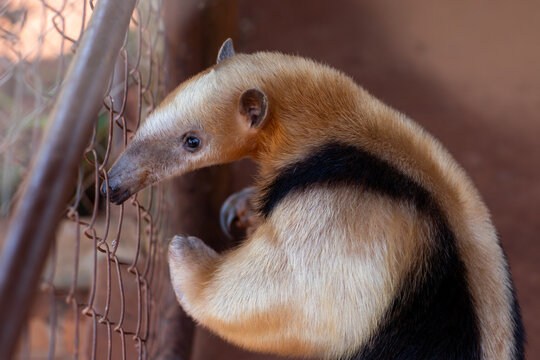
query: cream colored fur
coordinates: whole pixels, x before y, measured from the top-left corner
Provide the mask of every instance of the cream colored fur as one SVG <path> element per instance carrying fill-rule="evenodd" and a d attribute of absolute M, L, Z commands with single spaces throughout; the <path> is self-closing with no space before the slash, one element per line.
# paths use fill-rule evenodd
<path fill-rule="evenodd" d="M 413 208 L 406 205 L 380 199 L 375 195 L 355 189 L 329 189 L 317 187 L 303 194 L 293 196 L 278 205 L 273 216 L 261 225 L 242 246 L 220 257 L 206 247 L 202 241 L 184 237 L 176 237 L 170 247 L 171 278 L 182 305 L 196 320 L 230 341 L 252 350 L 279 353 L 285 355 L 335 357 L 354 352 L 375 330 L 400 284 L 401 275 L 411 268 L 427 242 L 429 230 Z"/>

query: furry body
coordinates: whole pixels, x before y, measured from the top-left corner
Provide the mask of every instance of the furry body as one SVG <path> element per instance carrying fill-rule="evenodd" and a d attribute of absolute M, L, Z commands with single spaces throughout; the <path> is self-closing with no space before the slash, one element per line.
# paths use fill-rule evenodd
<path fill-rule="evenodd" d="M 518 359 L 523 357 L 521 321 L 505 259 L 488 211 L 467 176 L 436 140 L 403 115 L 383 105 L 341 72 L 305 59 L 274 53 L 230 56 L 211 69 L 185 82 L 146 121 L 132 143 L 108 175 L 115 193 L 131 193 L 163 178 L 205 166 L 251 157 L 261 165 L 256 190 L 259 213 L 258 227 L 237 249 L 219 255 L 194 237 L 174 237 L 169 249 L 171 278 L 180 304 L 197 321 L 231 342 L 249 349 L 286 355 L 365 359 Z M 200 137 L 205 147 L 186 155 L 175 143 L 183 133 Z M 246 97 L 247 89 L 257 90 Z"/>

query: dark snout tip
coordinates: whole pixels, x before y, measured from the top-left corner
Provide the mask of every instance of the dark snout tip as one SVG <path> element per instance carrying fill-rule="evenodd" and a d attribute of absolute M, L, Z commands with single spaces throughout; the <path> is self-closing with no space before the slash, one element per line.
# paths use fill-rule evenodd
<path fill-rule="evenodd" d="M 106 196 L 107 192 L 106 182 L 104 181 L 101 186 L 100 189 L 100 193 L 102 196 Z"/>
<path fill-rule="evenodd" d="M 120 205 L 130 198 L 132 194 L 131 193 L 129 190 L 126 190 L 122 192 L 117 192 L 113 194 L 111 194 L 109 198 L 111 202 L 115 204 L 116 205 Z"/>
<path fill-rule="evenodd" d="M 107 192 L 109 195 L 109 201 L 117 205 L 120 205 L 132 195 L 130 191 L 122 189 L 119 185 L 113 181 L 109 180 L 108 188 L 107 190 L 106 182 L 103 182 L 100 189 L 101 196 L 107 196 Z"/>

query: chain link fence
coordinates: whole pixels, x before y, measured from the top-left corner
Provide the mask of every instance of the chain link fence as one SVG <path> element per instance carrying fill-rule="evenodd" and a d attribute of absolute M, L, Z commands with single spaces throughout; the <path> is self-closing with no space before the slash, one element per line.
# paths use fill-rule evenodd
<path fill-rule="evenodd" d="M 18 336 L 14 357 L 24 359 L 58 358 L 107 359 L 148 358 L 155 350 L 153 346 L 161 310 L 159 301 L 167 285 L 166 254 L 167 204 L 164 187 L 153 187 L 136 195 L 121 206 L 115 206 L 99 195 L 99 185 L 106 179 L 106 171 L 132 137 L 141 122 L 164 95 L 164 73 L 163 63 L 164 41 L 161 13 L 161 0 L 138 0 L 126 29 L 111 29 L 111 33 L 120 31 L 125 38 L 118 54 L 114 54 L 114 68 L 103 97 L 101 110 L 93 116 L 91 135 L 84 138 L 84 155 L 74 173 L 67 174 L 75 185 L 67 188 L 69 202 L 62 212 L 54 239 L 41 256 L 48 258 L 36 289 L 30 289 L 32 306 Z M 19 185 L 31 174 L 31 160 L 40 149 L 38 145 L 50 126 L 54 104 L 62 101 L 64 83 L 67 70 L 81 48 L 81 41 L 96 7 L 102 2 L 111 3 L 103 16 L 110 16 L 113 1 L 57 0 L 4 1 L 0 7 L 0 232 L 8 234 L 8 219 L 16 210 L 15 204 L 36 189 Z M 92 73 L 81 79 L 89 92 L 97 92 Z M 19 331 L 10 327 L 11 322 L 1 322 L 2 334 Z M 45 182 L 38 191 L 51 196 L 56 195 Z M 2 244 L 7 254 L 11 248 Z M 7 278 L 18 274 L 6 274 L 2 280 Z M 35 223 L 43 220 L 36 214 Z M 33 286 L 29 280 L 24 286 Z"/>

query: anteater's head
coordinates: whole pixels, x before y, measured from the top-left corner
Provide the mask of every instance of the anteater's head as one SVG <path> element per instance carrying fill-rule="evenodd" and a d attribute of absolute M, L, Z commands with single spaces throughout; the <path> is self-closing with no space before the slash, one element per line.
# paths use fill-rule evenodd
<path fill-rule="evenodd" d="M 236 66 L 233 72 L 227 68 L 234 54 L 230 38 L 221 47 L 216 65 L 183 83 L 162 102 L 148 117 L 136 134 L 133 140 L 117 160 L 108 173 L 108 185 L 111 202 L 119 204 L 140 190 L 168 177 L 181 174 L 198 168 L 237 160 L 255 151 L 257 133 L 263 126 L 267 117 L 268 107 L 267 95 L 254 84 L 250 84 Z M 104 181 L 101 191 L 105 193 L 106 185 Z"/>

